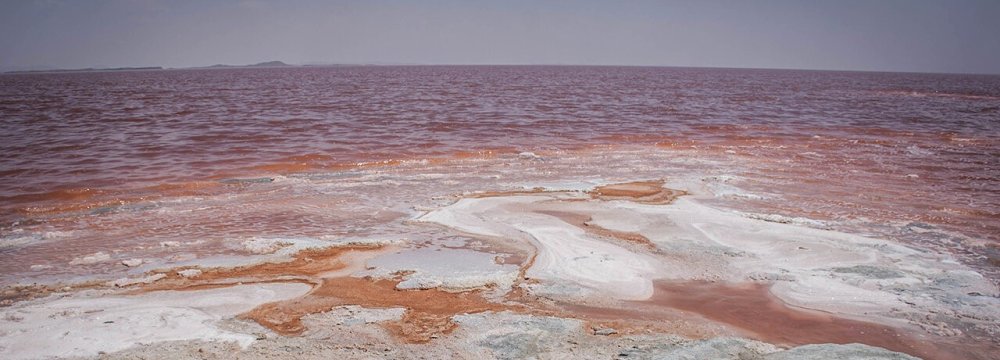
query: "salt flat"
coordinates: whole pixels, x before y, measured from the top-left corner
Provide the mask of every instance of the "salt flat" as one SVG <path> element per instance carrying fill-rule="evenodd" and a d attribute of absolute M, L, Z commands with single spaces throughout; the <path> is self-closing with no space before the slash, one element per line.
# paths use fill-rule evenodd
<path fill-rule="evenodd" d="M 392 343 L 407 356 L 451 355 L 461 357 L 523 355 L 529 357 L 559 348 L 525 350 L 526 334 L 568 339 L 615 335 L 611 342 L 629 341 L 645 344 L 634 355 L 715 356 L 718 347 L 765 356 L 787 356 L 780 346 L 797 345 L 794 335 L 790 343 L 774 344 L 721 339 L 736 335 L 771 339 L 744 326 L 758 311 L 749 308 L 746 315 L 718 315 L 719 306 L 682 305 L 685 299 L 742 299 L 815 326 L 826 326 L 841 339 L 874 343 L 928 356 L 950 358 L 963 352 L 933 350 L 915 339 L 924 335 L 940 340 L 966 332 L 991 333 L 1000 318 L 996 286 L 948 256 L 883 240 L 804 225 L 722 210 L 701 203 L 706 194 L 694 185 L 682 191 L 664 189 L 662 180 L 597 186 L 586 190 L 470 194 L 416 216 L 412 226 L 454 233 L 508 249 L 530 249 L 528 257 L 513 265 L 500 262 L 513 254 L 473 249 L 466 240 L 416 245 L 385 239 L 270 240 L 247 243 L 266 250 L 271 259 L 204 269 L 189 261 L 181 271 L 160 272 L 117 285 L 128 289 L 153 290 L 137 293 L 93 290 L 55 295 L 16 304 L 3 310 L 0 350 L 6 358 L 21 359 L 95 355 L 99 353 L 171 352 L 172 342 L 195 339 L 213 344 L 234 343 L 245 349 L 268 337 L 279 343 L 298 342 L 314 356 L 325 356 L 324 341 L 352 349 L 353 338 Z M 862 354 L 902 359 L 902 355 L 874 348 L 830 347 L 796 348 L 806 358 L 828 354 Z M 660 327 L 658 337 L 645 337 L 657 322 L 674 325 L 673 331 L 710 334 L 705 342 L 688 342 Z M 850 325 L 888 334 L 886 339 L 850 332 Z M 573 304 L 590 307 L 584 312 L 573 311 Z M 437 344 L 423 349 L 407 346 L 426 343 Z M 822 325 L 830 316 L 845 320 Z M 764 288 L 763 296 L 748 290 Z M 687 290 L 704 292 L 693 298 Z M 701 324 L 687 322 L 702 316 Z M 590 348 L 586 354 L 604 353 Z"/>

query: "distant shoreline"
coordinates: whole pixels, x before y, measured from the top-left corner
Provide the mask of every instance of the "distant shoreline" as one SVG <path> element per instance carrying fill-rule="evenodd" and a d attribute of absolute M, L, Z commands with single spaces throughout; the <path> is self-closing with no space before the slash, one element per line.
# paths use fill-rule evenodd
<path fill-rule="evenodd" d="M 28 70 L 10 71 L 2 72 L 6 74 L 45 73 L 65 73 L 88 72 L 106 72 L 129 71 L 169 70 L 175 68 L 165 68 L 161 66 L 146 66 L 142 67 L 127 67 L 105 68 L 60 69 L 36 70 Z M 245 68 L 268 67 L 294 67 L 297 65 L 290 65 L 280 61 L 270 61 L 253 64 L 245 65 L 237 65 L 217 64 L 209 66 L 185 68 L 177 68 L 180 69 L 205 69 L 228 68 Z"/>

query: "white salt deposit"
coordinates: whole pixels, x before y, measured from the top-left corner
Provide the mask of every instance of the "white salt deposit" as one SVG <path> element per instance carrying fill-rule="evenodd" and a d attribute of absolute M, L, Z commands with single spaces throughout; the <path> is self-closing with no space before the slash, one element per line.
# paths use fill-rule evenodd
<path fill-rule="evenodd" d="M 400 251 L 380 256 L 365 263 L 374 270 L 362 274 L 385 278 L 392 277 L 394 273 L 409 272 L 397 286 L 399 290 L 425 289 L 441 287 L 447 290 L 463 290 L 493 286 L 505 293 L 517 278 L 520 268 L 514 265 L 503 265 L 495 263 L 495 255 L 486 253 L 463 249 L 452 249 L 440 247 L 429 247 Z"/>
<path fill-rule="evenodd" d="M 313 323 L 320 325 L 331 323 L 335 325 L 343 325 L 350 326 L 354 325 L 373 324 L 383 322 L 400 320 L 406 312 L 406 308 L 366 308 L 361 306 L 351 305 L 346 306 L 339 306 L 323 313 L 311 314 L 304 317 L 303 320 L 306 324 Z"/>
<path fill-rule="evenodd" d="M 75 258 L 68 263 L 71 265 L 89 265 L 98 263 L 110 260 L 111 256 L 104 252 L 98 252 L 92 254 Z"/>
<path fill-rule="evenodd" d="M 139 344 L 181 340 L 234 341 L 245 347 L 255 340 L 256 336 L 223 330 L 214 325 L 219 321 L 250 310 L 260 304 L 300 296 L 310 289 L 304 284 L 262 284 L 198 291 L 163 291 L 134 296 L 102 296 L 84 293 L 64 298 L 52 297 L 18 304 L 0 310 L 0 358 L 11 360 L 77 356 L 95 356 L 100 352 L 113 352 Z"/>
<path fill-rule="evenodd" d="M 23 229 L 16 228 L 8 231 L 0 231 L 0 250 L 19 248 L 67 238 L 73 235 L 73 231 L 52 231 L 30 232 Z"/>
<path fill-rule="evenodd" d="M 541 156 L 538 155 L 533 152 L 531 152 L 525 151 L 518 154 L 518 157 L 522 159 L 533 160 L 541 159 Z"/>
<path fill-rule="evenodd" d="M 724 183 L 718 183 L 714 182 L 706 185 L 707 189 L 717 197 L 724 198 L 729 197 L 742 198 L 756 200 L 766 199 L 769 197 L 759 194 L 755 194 L 735 186 Z"/>
<path fill-rule="evenodd" d="M 138 259 L 127 259 L 122 261 L 121 264 L 127 267 L 136 267 L 142 265 L 144 262 L 144 260 L 140 258 L 136 258 Z"/>
<path fill-rule="evenodd" d="M 529 241 L 539 249 L 534 263 L 526 275 L 546 281 L 531 287 L 537 293 L 579 295 L 566 284 L 575 284 L 603 295 L 630 300 L 647 299 L 652 293 L 652 279 L 725 281 L 730 282 L 764 281 L 773 282 L 772 293 L 789 304 L 856 317 L 871 316 L 892 317 L 891 310 L 904 308 L 920 313 L 930 313 L 942 307 L 953 307 L 958 312 L 980 315 L 982 311 L 954 298 L 966 293 L 997 294 L 998 288 L 973 272 L 944 255 L 917 250 L 887 241 L 810 227 L 822 224 L 802 219 L 756 216 L 749 218 L 744 214 L 719 210 L 699 203 L 691 197 L 683 197 L 668 205 L 647 205 L 624 201 L 587 201 L 566 194 L 542 193 L 536 195 L 461 199 L 453 204 L 428 213 L 418 220 L 438 223 L 466 233 L 511 241 Z M 643 235 L 656 245 L 657 254 L 622 247 L 617 240 L 598 237 L 553 215 L 558 212 L 581 215 L 592 219 L 587 223 L 607 229 Z M 926 306 L 915 306 L 917 294 L 934 293 Z M 995 312 L 988 317 L 1000 317 Z"/>
<path fill-rule="evenodd" d="M 193 278 L 202 275 L 202 270 L 198 269 L 186 269 L 177 272 L 178 275 L 185 278 Z"/>
<path fill-rule="evenodd" d="M 240 242 L 242 249 L 252 254 L 262 255 L 263 254 L 271 254 L 285 247 L 292 245 L 293 243 L 282 239 L 268 238 L 255 238 L 257 237 Z"/>
<path fill-rule="evenodd" d="M 135 278 L 123 278 L 119 279 L 106 283 L 106 285 L 116 287 L 125 287 L 138 284 L 149 284 L 162 279 L 167 276 L 164 274 L 155 274 L 147 276 Z"/>
<path fill-rule="evenodd" d="M 582 230 L 555 217 L 526 211 L 535 203 L 554 199 L 550 196 L 511 196 L 503 197 L 462 199 L 455 204 L 424 215 L 420 220 L 435 222 L 469 233 L 511 239 L 528 239 L 538 246 L 538 253 L 534 263 L 527 273 L 530 277 L 555 281 L 570 281 L 588 288 L 602 291 L 615 298 L 627 300 L 639 300 L 649 298 L 653 292 L 652 280 L 657 275 L 656 259 L 592 237 Z"/>

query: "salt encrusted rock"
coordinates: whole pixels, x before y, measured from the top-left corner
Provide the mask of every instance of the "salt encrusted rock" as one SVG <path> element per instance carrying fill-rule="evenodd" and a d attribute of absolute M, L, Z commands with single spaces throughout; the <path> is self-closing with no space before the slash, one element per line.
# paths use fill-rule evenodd
<path fill-rule="evenodd" d="M 401 290 L 421 290 L 437 288 L 441 286 L 442 282 L 440 280 L 429 278 L 413 277 L 397 284 L 396 289 Z"/>
<path fill-rule="evenodd" d="M 899 271 L 883 267 L 864 265 L 857 265 L 849 267 L 837 267 L 832 269 L 833 273 L 854 274 L 873 279 L 891 279 L 902 278 L 907 275 Z"/>
<path fill-rule="evenodd" d="M 276 178 L 268 177 L 262 177 L 258 178 L 234 178 L 224 179 L 219 182 L 227 184 L 261 184 L 274 182 Z"/>
<path fill-rule="evenodd" d="M 333 308 L 329 311 L 317 314 L 310 314 L 303 319 L 306 323 L 317 325 L 315 328 L 309 327 L 316 333 L 317 328 L 323 328 L 330 329 L 330 324 L 341 326 L 355 326 L 390 321 L 396 321 L 402 319 L 406 311 L 406 308 L 390 308 L 386 309 L 374 308 L 366 308 L 355 305 L 347 305 Z"/>
<path fill-rule="evenodd" d="M 518 154 L 519 158 L 524 159 L 538 159 L 542 158 L 538 155 L 532 152 L 522 152 Z"/>
<path fill-rule="evenodd" d="M 619 356 L 631 358 L 680 359 L 726 359 L 803 360 L 838 359 L 881 360 L 915 360 L 912 356 L 876 347 L 859 344 L 816 344 L 800 346 L 786 350 L 782 350 L 773 345 L 747 339 L 733 338 L 712 338 L 707 340 L 685 341 L 673 344 L 669 343 L 648 347 L 641 347 L 624 350 Z"/>
<path fill-rule="evenodd" d="M 615 329 L 609 328 L 600 328 L 598 329 L 594 329 L 594 334 L 596 335 L 607 336 L 619 333 Z"/>
<path fill-rule="evenodd" d="M 288 246 L 293 245 L 293 243 L 283 239 L 263 238 L 253 238 L 242 242 L 241 245 L 244 250 L 253 254 L 262 255 L 275 253 L 277 251 Z"/>
<path fill-rule="evenodd" d="M 789 274 L 769 272 L 752 272 L 747 275 L 747 279 L 754 281 L 794 281 L 796 280 L 795 276 Z"/>
<path fill-rule="evenodd" d="M 180 242 L 176 241 L 163 241 L 165 242 L 160 242 L 160 246 L 165 247 L 178 247 L 182 244 Z"/>
<path fill-rule="evenodd" d="M 799 217 L 792 217 L 775 214 L 747 213 L 742 214 L 748 218 L 770 222 L 784 224 L 788 224 L 813 227 L 818 228 L 827 228 L 828 224 L 822 221 Z"/>
<path fill-rule="evenodd" d="M 845 345 L 831 344 L 814 344 L 801 346 L 784 351 L 768 354 L 764 359 L 771 360 L 789 360 L 793 359 L 800 360 L 827 359 L 854 359 L 877 360 L 915 360 L 917 358 L 904 354 L 876 347 L 854 343 Z"/>
<path fill-rule="evenodd" d="M 144 259 L 135 258 L 137 259 L 132 259 L 122 260 L 121 264 L 127 267 L 134 267 L 142 265 L 144 263 Z"/>
<path fill-rule="evenodd" d="M 51 268 L 53 267 L 49 265 L 35 264 L 37 265 L 32 265 L 30 266 L 30 270 L 35 271 L 39 271 Z"/>
<path fill-rule="evenodd" d="M 203 273 L 202 270 L 198 269 L 187 269 L 183 270 L 177 271 L 177 274 L 185 278 L 191 278 L 199 276 Z"/>
<path fill-rule="evenodd" d="M 107 285 L 117 287 L 125 287 L 137 284 L 148 284 L 159 280 L 167 276 L 164 274 L 157 274 L 139 278 L 123 278 L 107 283 Z"/>
<path fill-rule="evenodd" d="M 450 335 L 462 341 L 457 341 L 458 345 L 476 353 L 486 352 L 485 358 L 502 359 L 538 359 L 567 357 L 571 350 L 567 340 L 583 340 L 578 336 L 586 336 L 585 325 L 581 320 L 555 317 L 518 314 L 507 312 L 462 314 L 453 317 L 453 321 L 460 326 Z M 583 358 L 597 358 L 599 357 L 582 355 L 578 351 L 576 357 Z M 596 343 L 605 344 L 598 342 L 602 340 L 589 339 Z"/>
<path fill-rule="evenodd" d="M 81 257 L 74 258 L 69 264 L 72 265 L 87 265 L 94 264 L 106 261 L 111 259 L 110 255 L 104 252 L 98 252 L 92 254 Z"/>

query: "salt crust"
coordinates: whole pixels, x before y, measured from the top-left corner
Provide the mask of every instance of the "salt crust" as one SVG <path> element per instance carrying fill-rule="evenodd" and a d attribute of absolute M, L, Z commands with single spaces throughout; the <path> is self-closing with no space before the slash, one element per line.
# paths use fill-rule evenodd
<path fill-rule="evenodd" d="M 301 296 L 310 289 L 306 284 L 261 284 L 257 285 L 244 285 L 200 291 L 162 291 L 133 296 L 108 296 L 87 292 L 61 298 L 54 296 L 15 305 L 0 311 L 0 358 L 12 360 L 75 356 L 94 356 L 101 352 L 119 351 L 136 345 L 178 340 L 235 341 L 245 348 L 255 340 L 256 336 L 226 331 L 215 326 L 216 322 L 247 311 L 263 303 Z"/>
<path fill-rule="evenodd" d="M 532 242 L 538 249 L 538 256 L 526 275 L 544 280 L 532 290 L 548 295 L 597 293 L 625 300 L 641 300 L 651 297 L 653 280 L 745 282 L 750 281 L 773 281 L 772 293 L 791 305 L 833 312 L 847 316 L 866 317 L 873 313 L 890 319 L 890 310 L 909 308 L 915 303 L 921 304 L 917 311 L 930 311 L 952 306 L 950 298 L 974 292 L 995 297 L 998 292 L 993 284 L 946 256 L 883 240 L 809 227 L 802 221 L 777 222 L 711 208 L 690 197 L 681 198 L 669 205 L 647 205 L 624 201 L 579 201 L 579 196 L 551 193 L 464 199 L 420 217 L 419 221 L 434 222 L 470 234 L 513 241 Z M 591 217 L 589 223 L 606 229 L 642 234 L 657 246 L 656 254 L 635 251 L 608 239 L 600 239 L 554 216 L 553 212 L 583 213 Z M 998 318 L 996 312 L 984 313 L 981 306 L 953 309 L 977 317 Z M 933 291 L 935 304 L 928 303 L 924 295 Z M 941 284 L 955 284 L 951 289 L 940 288 Z M 874 272 L 844 270 L 867 268 Z M 888 277 L 879 274 L 900 274 Z"/>

